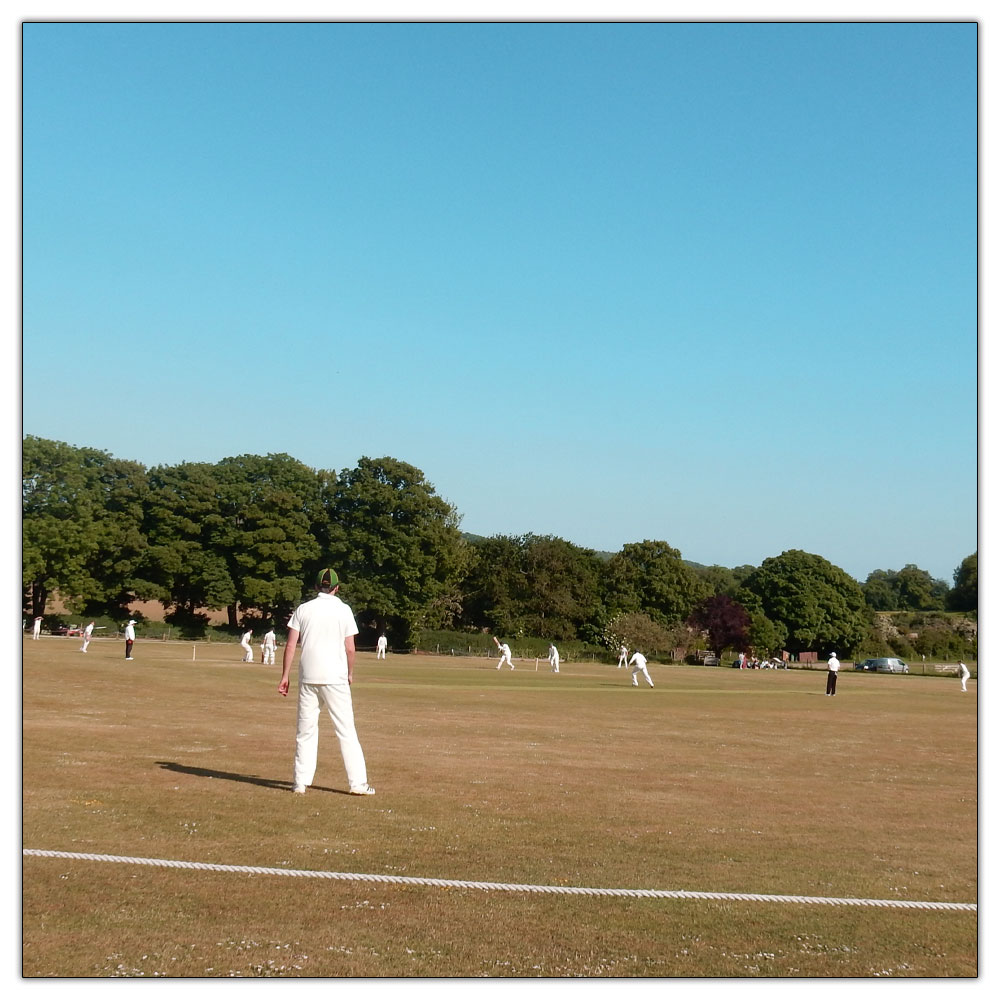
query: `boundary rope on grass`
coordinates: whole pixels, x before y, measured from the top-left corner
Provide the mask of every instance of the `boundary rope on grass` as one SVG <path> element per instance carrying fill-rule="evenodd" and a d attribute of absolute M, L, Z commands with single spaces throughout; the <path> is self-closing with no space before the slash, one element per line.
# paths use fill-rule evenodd
<path fill-rule="evenodd" d="M 900 900 L 888 900 L 726 892 L 613 888 L 598 888 L 500 883 L 358 873 L 349 873 L 221 864 L 31 849 L 22 849 L 23 856 L 107 862 L 244 874 L 254 874 L 452 888 L 458 888 L 552 894 L 697 900 L 748 901 L 933 910 L 977 911 L 977 903 L 964 903 Z"/>

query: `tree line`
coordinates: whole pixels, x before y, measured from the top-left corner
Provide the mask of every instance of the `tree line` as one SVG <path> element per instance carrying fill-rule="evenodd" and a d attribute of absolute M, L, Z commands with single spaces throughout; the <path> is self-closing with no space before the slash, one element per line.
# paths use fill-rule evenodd
<path fill-rule="evenodd" d="M 307 583 L 324 564 L 336 567 L 362 633 L 386 630 L 395 647 L 411 646 L 421 630 L 440 629 L 580 641 L 614 647 L 620 642 L 663 651 L 709 644 L 714 650 L 752 648 L 763 652 L 837 649 L 846 655 L 871 640 L 885 611 L 975 611 L 977 606 L 977 555 L 970 555 L 956 568 L 952 587 L 911 564 L 898 571 L 876 570 L 863 585 L 819 555 L 791 549 L 751 567 L 701 566 L 684 560 L 679 551 L 660 539 L 626 543 L 618 553 L 599 553 L 551 535 L 473 537 L 462 533 L 458 509 L 440 497 L 419 469 L 393 458 L 361 458 L 355 467 L 337 472 L 313 469 L 286 454 L 244 455 L 219 460 L 147 467 L 97 450 L 26 435 L 22 459 L 23 612 L 31 617 L 44 614 L 55 593 L 71 613 L 124 618 L 133 601 L 160 601 L 167 621 L 191 629 L 208 621 L 204 611 L 226 609 L 230 627 L 266 621 L 280 627 L 309 590 Z"/>

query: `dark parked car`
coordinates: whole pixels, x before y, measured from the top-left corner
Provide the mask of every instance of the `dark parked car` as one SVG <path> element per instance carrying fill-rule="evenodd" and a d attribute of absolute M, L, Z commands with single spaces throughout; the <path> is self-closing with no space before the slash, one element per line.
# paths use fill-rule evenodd
<path fill-rule="evenodd" d="M 893 657 L 880 657 L 867 659 L 855 665 L 855 670 L 891 673 L 908 673 L 908 665 L 903 660 Z"/>

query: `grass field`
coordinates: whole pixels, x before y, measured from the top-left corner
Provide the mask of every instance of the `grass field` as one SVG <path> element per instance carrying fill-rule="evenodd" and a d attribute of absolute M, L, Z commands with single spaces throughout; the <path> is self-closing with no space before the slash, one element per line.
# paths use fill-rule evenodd
<path fill-rule="evenodd" d="M 125 663 L 122 643 L 96 640 L 84 656 L 76 640 L 45 639 L 23 645 L 23 848 L 258 867 L 500 883 L 970 903 L 977 901 L 977 683 L 963 695 L 957 679 L 842 673 L 837 698 L 825 698 L 825 671 L 758 671 L 650 665 L 656 689 L 632 688 L 626 672 L 607 665 L 565 664 L 559 676 L 530 660 L 501 673 L 484 659 L 360 654 L 354 688 L 356 717 L 376 797 L 350 797 L 329 719 L 323 719 L 316 784 L 303 797 L 289 794 L 296 703 L 275 693 L 281 667 L 240 664 L 240 649 L 166 642 L 137 642 L 134 663 Z M 978 965 L 976 912 L 737 900 L 652 899 L 287 877 L 28 856 L 22 858 L 23 974 L 28 977 L 430 976 L 437 977 L 971 977 Z"/>

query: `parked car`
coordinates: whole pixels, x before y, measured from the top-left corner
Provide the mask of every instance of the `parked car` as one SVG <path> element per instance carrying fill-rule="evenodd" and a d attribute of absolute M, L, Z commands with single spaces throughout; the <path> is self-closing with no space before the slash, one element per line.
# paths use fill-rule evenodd
<path fill-rule="evenodd" d="M 54 631 L 54 635 L 71 636 L 82 636 L 84 630 L 82 627 L 74 626 L 58 626 Z"/>
<path fill-rule="evenodd" d="M 855 670 L 890 673 L 908 673 L 908 666 L 905 661 L 894 657 L 880 657 L 867 659 L 855 665 Z"/>

